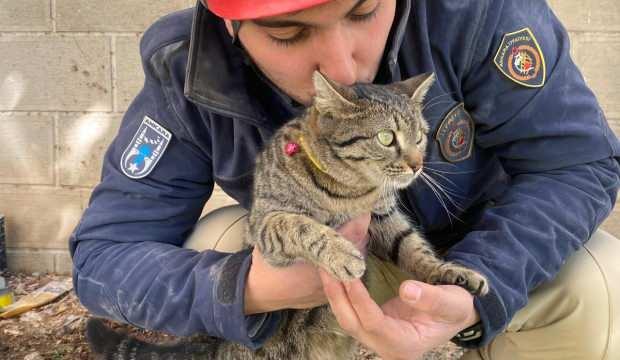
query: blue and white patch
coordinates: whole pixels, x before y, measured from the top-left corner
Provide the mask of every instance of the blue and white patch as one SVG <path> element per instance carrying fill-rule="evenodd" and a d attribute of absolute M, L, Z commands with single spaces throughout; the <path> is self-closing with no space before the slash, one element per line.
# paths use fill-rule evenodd
<path fill-rule="evenodd" d="M 138 179 L 146 177 L 153 169 L 161 158 L 171 139 L 171 133 L 146 115 L 129 145 L 125 150 L 121 158 L 120 168 L 127 177 L 134 179 Z"/>

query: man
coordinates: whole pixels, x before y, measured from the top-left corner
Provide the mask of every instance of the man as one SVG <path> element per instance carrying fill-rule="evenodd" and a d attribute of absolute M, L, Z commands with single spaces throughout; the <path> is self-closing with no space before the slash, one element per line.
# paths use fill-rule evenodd
<path fill-rule="evenodd" d="M 606 123 L 602 111 L 569 56 L 568 35 L 543 1 L 381 0 L 273 0 L 255 1 L 211 0 L 192 11 L 179 12 L 157 22 L 145 34 L 140 48 L 146 77 L 145 86 L 127 111 L 119 133 L 105 156 L 102 181 L 94 191 L 90 205 L 71 238 L 75 288 L 80 300 L 92 313 L 143 327 L 183 335 L 205 332 L 257 348 L 277 329 L 282 309 L 311 307 L 328 301 L 343 328 L 386 359 L 411 359 L 449 339 L 476 350 L 467 354 L 471 359 L 587 359 L 619 356 L 618 334 L 612 332 L 620 288 L 608 278 L 620 272 L 609 256 L 620 250 L 619 241 L 594 230 L 612 210 L 618 186 L 620 144 Z M 425 72 L 435 72 L 438 82 L 431 90 L 425 112 L 432 134 L 425 165 L 444 190 L 440 193 L 416 182 L 403 195 L 403 205 L 433 244 L 451 261 L 459 262 L 488 276 L 491 290 L 487 296 L 475 298 L 457 286 L 434 286 L 401 279 L 386 263 L 375 266 L 369 274 L 384 280 L 397 279 L 387 299 L 384 290 L 371 290 L 379 306 L 359 281 L 342 284 L 302 263 L 282 270 L 267 266 L 256 249 L 229 254 L 216 251 L 199 252 L 180 248 L 193 228 L 215 182 L 247 209 L 254 156 L 277 128 L 312 102 L 311 73 L 316 70 L 345 85 L 361 82 L 389 83 Z M 369 219 L 361 216 L 339 230 L 362 246 Z"/>

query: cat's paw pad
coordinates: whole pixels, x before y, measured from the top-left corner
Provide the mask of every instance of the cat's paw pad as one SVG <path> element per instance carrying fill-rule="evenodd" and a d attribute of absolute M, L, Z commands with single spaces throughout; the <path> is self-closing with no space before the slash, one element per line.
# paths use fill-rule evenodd
<path fill-rule="evenodd" d="M 366 267 L 364 256 L 361 253 L 351 242 L 343 238 L 336 238 L 330 240 L 329 244 L 321 260 L 322 266 L 324 268 L 333 276 L 342 281 L 348 281 L 359 278 L 364 274 Z"/>
<path fill-rule="evenodd" d="M 456 285 L 460 286 L 464 288 L 474 295 L 484 296 L 489 292 L 488 280 L 482 275 L 477 272 L 459 265 L 447 263 L 437 268 L 430 276 L 429 282 L 433 284 Z"/>

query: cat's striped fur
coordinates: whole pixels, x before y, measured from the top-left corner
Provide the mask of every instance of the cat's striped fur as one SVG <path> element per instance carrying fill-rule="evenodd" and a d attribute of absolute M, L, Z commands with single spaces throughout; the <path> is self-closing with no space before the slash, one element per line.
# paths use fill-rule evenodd
<path fill-rule="evenodd" d="M 365 259 L 353 244 L 338 234 L 334 228 L 361 214 L 371 212 L 369 250 L 382 259 L 390 260 L 419 280 L 435 284 L 458 284 L 476 294 L 485 294 L 488 290 L 487 282 L 480 274 L 456 264 L 447 263 L 437 257 L 426 241 L 398 209 L 396 201 L 396 191 L 410 185 L 422 169 L 428 129 L 422 114 L 423 101 L 434 80 L 434 75 L 424 74 L 399 83 L 383 86 L 366 84 L 347 87 L 335 84 L 316 72 L 314 78 L 316 93 L 314 104 L 300 118 L 294 119 L 279 130 L 257 159 L 253 192 L 253 201 L 249 217 L 246 240 L 248 246 L 258 246 L 265 259 L 274 266 L 286 266 L 300 258 L 315 264 L 341 280 L 349 280 L 362 277 L 365 270 Z M 176 353 L 170 348 L 144 344 L 141 351 L 135 340 L 118 340 L 117 336 L 110 334 L 112 341 L 102 353 L 112 354 L 114 359 L 311 359 L 315 360 L 351 358 L 354 350 L 354 341 L 339 329 L 327 306 L 306 310 L 292 310 L 287 312 L 279 330 L 260 350 L 254 352 L 240 345 L 212 339 L 210 345 L 195 344 L 193 353 L 189 344 L 180 345 Z M 99 323 L 90 323 L 90 340 L 105 338 L 106 329 Z M 293 143 L 297 151 L 286 152 Z M 101 342 L 93 345 L 94 349 L 102 349 Z"/>

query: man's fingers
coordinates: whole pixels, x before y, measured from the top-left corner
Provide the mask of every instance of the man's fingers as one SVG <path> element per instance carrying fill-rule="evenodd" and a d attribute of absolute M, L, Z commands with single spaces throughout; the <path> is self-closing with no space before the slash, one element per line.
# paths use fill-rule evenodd
<path fill-rule="evenodd" d="M 354 309 L 349 301 L 347 294 L 342 283 L 334 279 L 327 273 L 323 269 L 319 269 L 320 277 L 323 283 L 324 291 L 328 299 L 332 311 L 341 327 L 349 334 L 354 335 L 360 327 L 360 322 Z"/>
<path fill-rule="evenodd" d="M 472 305 L 463 300 L 469 299 L 472 303 L 474 298 L 465 290 L 457 286 L 442 286 L 432 285 L 417 281 L 411 280 L 407 280 L 401 284 L 399 291 L 399 297 L 414 309 L 438 316 L 448 321 L 455 321 L 460 319 Z"/>
<path fill-rule="evenodd" d="M 372 299 L 363 283 L 358 279 L 357 279 L 344 285 L 347 291 L 350 302 L 358 317 L 364 331 L 375 333 L 383 328 L 385 316 L 382 310 L 376 302 Z"/>

